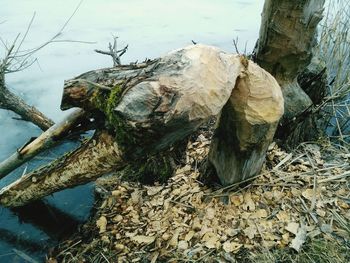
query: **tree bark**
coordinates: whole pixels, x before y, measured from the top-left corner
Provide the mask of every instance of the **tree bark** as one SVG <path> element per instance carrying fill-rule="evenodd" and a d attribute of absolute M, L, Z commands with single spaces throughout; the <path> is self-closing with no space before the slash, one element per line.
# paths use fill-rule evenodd
<path fill-rule="evenodd" d="M 312 49 L 316 42 L 316 29 L 319 22 L 322 18 L 324 0 L 286 0 L 282 1 L 276 0 L 266 0 L 262 16 L 262 20 L 259 38 L 255 52 L 255 59 L 258 64 L 273 75 L 281 86 L 285 102 L 285 113 L 282 121 L 282 125 L 301 114 L 313 104 L 308 95 L 301 89 L 297 81 L 298 74 L 302 72 L 310 62 L 312 57 Z"/>
<path fill-rule="evenodd" d="M 300 86 L 310 98 L 312 102 L 312 105 L 294 118 L 285 122 L 277 131 L 276 136 L 279 140 L 283 142 L 284 146 L 289 149 L 293 149 L 298 146 L 302 142 L 316 141 L 324 136 L 328 120 L 324 113 L 321 113 L 327 92 L 327 85 L 326 68 L 321 65 L 317 59 L 313 59 L 317 61 L 311 62 L 309 66 L 298 76 L 298 82 Z"/>

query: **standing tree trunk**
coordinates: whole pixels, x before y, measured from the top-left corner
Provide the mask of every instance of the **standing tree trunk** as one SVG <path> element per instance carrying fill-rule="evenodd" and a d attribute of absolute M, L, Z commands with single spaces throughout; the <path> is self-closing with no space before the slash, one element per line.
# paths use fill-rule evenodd
<path fill-rule="evenodd" d="M 262 16 L 262 20 L 259 38 L 255 52 L 255 61 L 262 67 L 272 74 L 276 78 L 282 89 L 285 103 L 285 113 L 281 122 L 281 127 L 279 127 L 277 136 L 285 142 L 289 140 L 289 145 L 294 145 L 301 141 L 307 137 L 311 137 L 303 134 L 298 131 L 298 136 L 292 136 L 294 139 L 288 139 L 289 134 L 293 133 L 295 127 L 300 125 L 300 120 L 306 117 L 303 115 L 313 104 L 313 102 L 304 90 L 300 86 L 297 79 L 299 74 L 304 71 L 309 64 L 313 56 L 312 50 L 316 42 L 316 31 L 318 23 L 322 18 L 323 8 L 325 0 L 266 0 Z M 322 89 L 319 93 L 323 93 Z"/>

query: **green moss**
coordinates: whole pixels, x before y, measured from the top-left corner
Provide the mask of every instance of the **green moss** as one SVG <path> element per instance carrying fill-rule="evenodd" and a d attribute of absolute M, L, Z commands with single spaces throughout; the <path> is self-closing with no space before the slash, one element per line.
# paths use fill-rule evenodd
<path fill-rule="evenodd" d="M 112 91 L 107 91 L 99 89 L 95 90 L 93 95 L 90 100 L 91 104 L 105 115 L 107 123 L 107 128 L 111 129 L 115 134 L 115 138 L 119 145 L 124 147 L 131 144 L 135 143 L 135 139 L 131 132 L 131 128 L 121 117 L 116 114 L 114 110 L 120 101 L 123 90 L 120 85 L 117 85 L 110 90 Z"/>

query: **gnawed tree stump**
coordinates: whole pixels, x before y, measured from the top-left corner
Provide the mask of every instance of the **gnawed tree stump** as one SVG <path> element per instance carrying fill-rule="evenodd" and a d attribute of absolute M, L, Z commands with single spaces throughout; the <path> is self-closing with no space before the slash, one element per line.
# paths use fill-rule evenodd
<path fill-rule="evenodd" d="M 246 70 L 241 73 L 237 80 L 236 85 L 231 95 L 229 100 L 224 107 L 219 118 L 212 140 L 208 159 L 209 164 L 213 166 L 220 180 L 223 185 L 228 185 L 245 180 L 256 175 L 260 172 L 265 159 L 268 146 L 272 141 L 279 121 L 284 112 L 283 98 L 280 87 L 274 78 L 267 72 L 263 70 L 253 62 L 249 62 Z"/>
<path fill-rule="evenodd" d="M 313 102 L 307 94 L 300 86 L 297 79 L 299 74 L 304 71 L 309 64 L 313 56 L 312 50 L 316 43 L 317 26 L 323 15 L 323 8 L 325 0 L 266 0 L 263 9 L 259 40 L 258 40 L 255 52 L 255 61 L 262 67 L 269 72 L 276 78 L 282 89 L 285 103 L 285 113 L 281 122 L 281 126 L 278 130 L 278 137 L 287 147 L 291 143 L 295 145 L 303 141 L 303 135 L 298 139 L 298 135 L 293 135 L 293 121 L 301 115 L 312 106 Z M 294 139 L 287 138 L 286 133 L 291 135 Z M 295 123 L 299 125 L 300 121 Z"/>
<path fill-rule="evenodd" d="M 225 104 L 235 103 L 235 112 L 227 114 L 239 116 L 242 126 L 236 122 L 241 137 L 243 131 L 254 132 L 256 128 L 265 127 L 266 132 L 259 132 L 256 138 L 251 134 L 241 138 L 239 148 L 235 147 L 231 149 L 241 154 L 244 147 L 253 147 L 258 137 L 263 146 L 258 151 L 262 160 L 264 146 L 269 143 L 277 121 L 283 111 L 283 99 L 278 92 L 279 87 L 264 70 L 240 56 L 226 53 L 216 48 L 202 45 L 194 45 L 183 49 L 176 50 L 158 59 L 140 64 L 91 71 L 65 82 L 62 108 L 79 107 L 90 113 L 97 120 L 102 121 L 92 139 L 81 147 L 50 164 L 21 178 L 11 185 L 0 191 L 0 203 L 6 206 L 18 206 L 65 188 L 88 182 L 107 173 L 122 169 L 125 165 L 145 163 L 154 156 L 166 152 L 195 131 L 210 118 L 219 114 Z M 248 174 L 255 174 L 259 167 L 255 165 L 250 167 L 239 166 L 238 170 L 243 169 Z M 247 105 L 251 107 L 251 102 L 255 103 L 251 110 L 258 110 L 254 116 L 242 109 Z M 216 170 L 220 178 L 227 178 L 227 171 Z M 235 138 L 238 134 L 225 134 L 222 140 Z M 257 153 L 253 151 L 247 151 L 246 160 L 256 160 L 249 155 Z M 257 89 L 251 87 L 255 78 L 259 79 Z M 266 98 L 263 102 L 254 102 L 254 98 Z M 264 102 L 273 102 L 270 109 Z M 231 122 L 229 132 L 235 132 Z M 222 116 L 230 109 L 227 105 Z M 276 110 L 276 113 L 270 113 L 267 109 Z M 249 139 L 255 140 L 249 146 Z M 236 86 L 237 92 L 231 93 Z M 259 115 L 261 108 L 264 112 Z M 245 113 L 238 113 L 241 109 Z M 268 128 L 264 126 L 266 120 Z M 274 101 L 280 99 L 279 103 Z M 220 146 L 216 149 L 221 150 Z"/>

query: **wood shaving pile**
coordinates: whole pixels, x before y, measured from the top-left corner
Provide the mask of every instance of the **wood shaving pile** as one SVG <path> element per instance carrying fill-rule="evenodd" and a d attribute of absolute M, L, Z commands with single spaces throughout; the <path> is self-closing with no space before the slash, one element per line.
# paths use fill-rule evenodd
<path fill-rule="evenodd" d="M 350 155 L 338 152 L 329 148 L 325 150 L 314 144 L 303 144 L 293 153 L 285 153 L 274 142 L 269 148 L 266 165 L 260 175 L 245 184 L 216 189 L 205 186 L 197 180 L 199 175 L 197 166 L 208 154 L 210 141 L 203 134 L 188 145 L 186 163 L 176 171 L 176 175 L 163 185 L 146 186 L 131 182 L 123 182 L 113 177 L 100 180 L 98 184 L 99 192 L 104 192 L 104 197 L 98 208 L 94 218 L 82 228 L 85 236 L 89 236 L 88 241 L 80 239 L 63 244 L 60 253 L 63 262 L 69 262 L 73 258 L 88 262 L 87 255 L 97 253 L 113 262 L 178 262 L 182 261 L 209 262 L 214 259 L 218 262 L 236 262 L 236 256 L 243 250 L 251 252 L 267 249 L 290 247 L 298 252 L 308 240 L 319 237 L 349 242 L 350 238 L 350 224 L 347 220 L 350 216 L 350 170 L 349 165 Z"/>

